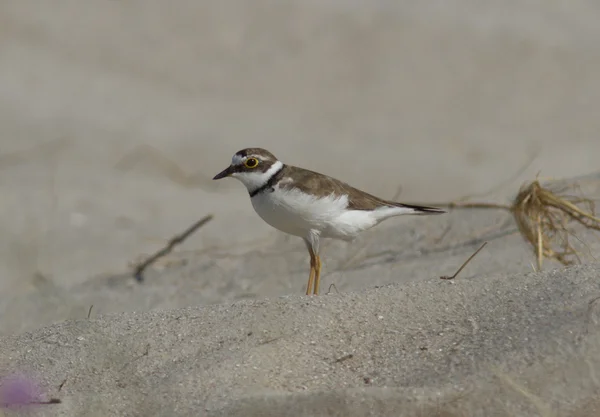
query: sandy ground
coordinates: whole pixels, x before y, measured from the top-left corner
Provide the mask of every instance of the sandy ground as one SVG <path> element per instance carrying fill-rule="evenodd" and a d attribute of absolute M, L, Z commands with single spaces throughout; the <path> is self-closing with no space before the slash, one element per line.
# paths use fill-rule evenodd
<path fill-rule="evenodd" d="M 600 86 L 600 6 L 596 1 L 538 2 L 452 0 L 422 3 L 313 1 L 197 2 L 192 0 L 104 2 L 9 0 L 0 3 L 0 360 L 1 373 L 24 372 L 35 376 L 47 395 L 62 399 L 63 404 L 37 407 L 39 415 L 236 416 L 490 415 L 593 415 L 600 386 L 596 321 L 589 302 L 599 295 L 598 235 L 580 232 L 583 265 L 566 268 L 549 261 L 542 272 L 534 273 L 531 249 L 518 234 L 509 214 L 499 211 L 455 211 L 439 217 L 391 219 L 351 243 L 327 242 L 323 252 L 324 269 L 322 298 L 303 297 L 309 265 L 303 242 L 273 230 L 255 216 L 243 186 L 234 180 L 210 181 L 238 149 L 251 146 L 267 147 L 283 161 L 336 176 L 372 193 L 391 199 L 401 186 L 400 201 L 438 202 L 473 195 L 476 200 L 504 202 L 513 197 L 521 183 L 539 175 L 554 178 L 598 178 Z M 149 273 L 141 286 L 131 278 L 129 263 L 160 248 L 168 239 L 208 213 L 216 217 Z M 484 241 L 490 242 L 453 283 L 438 278 L 451 273 Z M 584 192 L 598 199 L 600 191 L 594 182 Z"/>

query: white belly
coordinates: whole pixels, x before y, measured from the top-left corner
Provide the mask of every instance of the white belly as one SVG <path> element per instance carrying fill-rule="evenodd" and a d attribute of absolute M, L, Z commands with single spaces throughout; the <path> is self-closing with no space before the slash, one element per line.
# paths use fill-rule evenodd
<path fill-rule="evenodd" d="M 303 193 L 298 190 L 282 190 L 275 186 L 275 190 L 271 192 L 261 193 L 251 198 L 252 204 L 258 215 L 268 224 L 286 233 L 302 237 L 306 237 L 311 233 L 317 232 L 320 236 L 347 240 L 351 240 L 360 232 L 377 224 L 380 220 L 372 211 L 346 210 L 348 203 L 347 195 L 337 198 L 330 196 L 318 199 L 310 195 Z"/>

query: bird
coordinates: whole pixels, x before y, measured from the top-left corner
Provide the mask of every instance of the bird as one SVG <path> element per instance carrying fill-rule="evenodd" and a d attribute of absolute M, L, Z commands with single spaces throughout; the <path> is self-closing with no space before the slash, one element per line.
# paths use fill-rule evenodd
<path fill-rule="evenodd" d="M 276 158 L 274 154 L 265 149 L 256 147 L 242 149 L 234 154 L 229 166 L 214 176 L 213 180 L 232 177 L 240 181 L 247 189 L 254 210 L 267 224 L 283 232 L 303 239 L 310 256 L 310 269 L 306 292 L 306 295 L 319 295 L 321 263 L 319 248 L 321 239 L 328 238 L 351 242 L 362 232 L 390 218 L 402 215 L 429 215 L 446 213 L 441 208 L 407 204 L 390 201 L 377 197 L 330 176 L 306 169 L 286 164 Z"/>

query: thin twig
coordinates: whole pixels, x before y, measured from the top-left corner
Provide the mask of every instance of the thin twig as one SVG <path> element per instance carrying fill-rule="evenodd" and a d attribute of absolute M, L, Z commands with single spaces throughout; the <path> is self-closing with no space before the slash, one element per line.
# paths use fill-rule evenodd
<path fill-rule="evenodd" d="M 121 367 L 119 371 L 122 371 L 130 365 L 144 357 L 146 357 L 149 355 L 149 351 L 150 345 L 148 342 L 145 347 L 145 349 L 143 353 L 135 357 L 127 362 Z"/>
<path fill-rule="evenodd" d="M 87 316 L 87 319 L 90 319 L 91 313 L 94 306 L 93 304 L 91 305 L 90 305 Z"/>
<path fill-rule="evenodd" d="M 174 247 L 180 244 L 198 229 L 206 224 L 213 219 L 214 215 L 209 214 L 196 222 L 182 233 L 173 237 L 168 243 L 167 245 L 144 261 L 135 268 L 133 275 L 138 282 L 142 282 L 144 280 L 143 273 L 146 268 L 159 258 L 168 254 L 174 249 Z"/>
<path fill-rule="evenodd" d="M 589 325 L 592 320 L 592 313 L 593 307 L 596 302 L 600 300 L 600 296 L 597 296 L 589 301 L 588 303 L 588 307 L 586 315 L 586 328 L 584 334 L 588 334 L 589 332 Z"/>
<path fill-rule="evenodd" d="M 538 214 L 537 221 L 537 265 L 538 271 L 542 271 L 543 253 L 543 238 L 541 220 L 541 215 Z"/>
<path fill-rule="evenodd" d="M 396 191 L 391 200 L 391 201 L 395 201 L 399 198 L 403 191 L 403 186 L 401 185 L 399 185 L 396 190 Z"/>
<path fill-rule="evenodd" d="M 502 209 L 512 211 L 512 206 L 505 204 L 494 203 L 480 202 L 474 202 L 452 201 L 454 202 L 424 203 L 425 204 L 417 203 L 411 203 L 409 204 L 424 205 L 428 205 L 436 207 L 443 207 L 452 209 L 456 208 L 463 209 Z"/>
<path fill-rule="evenodd" d="M 335 360 L 334 361 L 333 363 L 340 363 L 353 358 L 355 356 L 352 354 L 347 354 Z"/>
<path fill-rule="evenodd" d="M 332 285 L 331 283 L 328 289 L 328 292 L 325 294 L 328 295 L 331 293 L 331 289 L 334 288 L 337 294 L 338 293 L 339 295 L 339 292 L 337 288 L 333 282 Z"/>
<path fill-rule="evenodd" d="M 264 345 L 272 343 L 281 339 L 285 336 L 283 335 L 281 335 L 279 336 L 265 340 L 260 342 L 259 345 Z"/>
<path fill-rule="evenodd" d="M 56 398 L 51 398 L 50 400 L 46 401 L 30 401 L 22 403 L 17 404 L 1 403 L 0 404 L 0 408 L 10 408 L 11 406 L 20 405 L 46 405 L 61 404 L 62 402 L 60 399 Z"/>
<path fill-rule="evenodd" d="M 61 383 L 58 387 L 58 391 L 60 392 L 66 383 L 68 379 L 68 377 L 66 377 Z"/>
<path fill-rule="evenodd" d="M 451 280 L 457 277 L 458 275 L 473 258 L 486 246 L 488 242 L 486 241 L 481 245 L 479 249 L 472 254 L 462 265 L 456 272 L 454 275 L 450 276 L 441 276 L 440 279 L 449 280 Z"/>

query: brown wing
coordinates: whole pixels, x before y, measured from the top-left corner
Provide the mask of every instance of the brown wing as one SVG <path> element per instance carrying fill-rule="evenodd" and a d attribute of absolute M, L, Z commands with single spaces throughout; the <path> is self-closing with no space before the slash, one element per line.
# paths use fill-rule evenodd
<path fill-rule="evenodd" d="M 339 195 L 348 194 L 348 208 L 354 210 L 373 210 L 377 208 L 386 206 L 411 208 L 420 213 L 443 213 L 444 211 L 436 208 L 423 206 L 417 206 L 388 201 L 375 196 L 353 187 L 346 183 L 326 175 L 298 167 L 286 165 L 282 172 L 282 178 L 291 177 L 294 179 L 294 183 L 287 183 L 284 181 L 278 185 L 282 188 L 295 188 L 308 193 L 313 193 L 324 196 L 328 195 L 332 193 Z"/>

